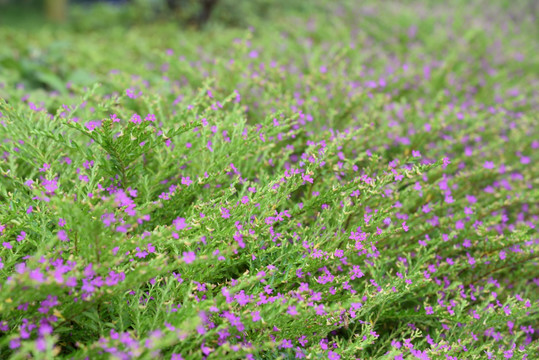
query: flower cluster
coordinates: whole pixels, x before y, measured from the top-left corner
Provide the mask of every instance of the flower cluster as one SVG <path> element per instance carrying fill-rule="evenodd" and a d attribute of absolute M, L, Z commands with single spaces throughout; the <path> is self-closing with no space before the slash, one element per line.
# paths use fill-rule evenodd
<path fill-rule="evenodd" d="M 468 30 L 468 21 L 454 20 L 467 14 L 448 3 L 426 11 L 407 4 L 396 12 L 380 1 L 363 8 L 340 2 L 322 2 L 324 13 L 313 4 L 308 19 L 294 19 L 294 28 L 282 33 L 262 20 L 241 37 L 232 29 L 216 35 L 193 34 L 193 43 L 180 45 L 172 27 L 134 29 L 110 33 L 110 52 L 64 59 L 78 63 L 102 82 L 85 90 L 76 84 L 62 84 L 62 89 L 40 88 L 11 68 L 0 89 L 10 102 L 0 100 L 0 358 L 7 358 L 226 359 L 532 359 L 537 356 L 538 326 L 539 179 L 538 80 L 525 49 L 534 43 L 526 23 L 501 15 L 491 19 L 496 6 L 475 9 L 476 28 Z M 90 39 L 81 42 L 79 33 L 63 33 L 77 48 L 99 46 Z M 9 50 L 21 45 L 11 30 L 0 30 Z M 102 56 L 119 70 L 102 75 Z M 419 12 L 416 26 L 402 14 Z M 144 67 L 126 60 L 138 53 Z M 325 20 L 325 10 L 337 17 L 331 25 Z M 157 42 L 152 34 L 157 29 L 164 36 Z"/>

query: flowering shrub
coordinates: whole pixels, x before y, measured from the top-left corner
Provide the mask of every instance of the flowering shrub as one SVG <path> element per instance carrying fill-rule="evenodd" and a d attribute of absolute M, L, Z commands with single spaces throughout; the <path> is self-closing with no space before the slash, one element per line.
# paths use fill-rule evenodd
<path fill-rule="evenodd" d="M 352 7 L 346 2 L 326 6 L 332 17 L 315 9 L 305 17 L 284 16 L 288 24 L 262 22 L 248 31 L 218 29 L 184 35 L 166 24 L 111 31 L 95 34 L 60 33 L 67 45 L 59 45 L 50 32 L 26 33 L 22 30 L 0 29 L 7 51 L 1 59 L 0 120 L 0 358 L 143 359 L 531 359 L 538 358 L 539 168 L 538 98 L 533 26 L 527 17 L 511 18 L 490 2 L 470 10 L 448 4 L 390 7 L 378 2 Z"/>

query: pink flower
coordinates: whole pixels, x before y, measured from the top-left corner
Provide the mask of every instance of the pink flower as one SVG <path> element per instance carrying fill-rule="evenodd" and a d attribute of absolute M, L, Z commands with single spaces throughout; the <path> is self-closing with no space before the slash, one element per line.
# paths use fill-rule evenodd
<path fill-rule="evenodd" d="M 18 235 L 16 239 L 17 241 L 18 242 L 19 242 L 25 239 L 26 235 L 26 232 L 22 231 L 21 231 L 19 235 Z"/>
<path fill-rule="evenodd" d="M 403 222 L 402 225 L 403 230 L 406 232 L 410 229 L 409 228 L 406 224 L 406 222 Z"/>
<path fill-rule="evenodd" d="M 101 126 L 101 122 L 99 121 L 88 121 L 85 125 L 86 128 L 91 132 L 96 128 Z"/>
<path fill-rule="evenodd" d="M 524 156 L 520 158 L 520 162 L 523 164 L 529 164 L 531 161 L 530 157 Z"/>
<path fill-rule="evenodd" d="M 448 168 L 447 167 L 451 162 L 449 158 L 445 157 L 443 159 L 443 164 L 442 168 L 444 169 Z"/>
<path fill-rule="evenodd" d="M 292 316 L 294 316 L 298 315 L 298 310 L 297 312 L 296 306 L 290 306 L 287 311 L 288 314 Z"/>
<path fill-rule="evenodd" d="M 185 218 L 181 218 L 179 217 L 174 220 L 173 219 L 173 224 L 178 231 L 183 229 L 187 226 Z"/>
<path fill-rule="evenodd" d="M 16 349 L 20 347 L 21 343 L 20 338 L 15 338 L 11 340 L 10 340 L 9 344 L 9 348 L 12 349 Z"/>
<path fill-rule="evenodd" d="M 39 169 L 40 172 L 45 172 L 51 168 L 49 164 L 45 163 L 44 163 L 42 168 Z"/>
<path fill-rule="evenodd" d="M 29 272 L 29 275 L 30 279 L 35 280 L 33 281 L 39 282 L 41 283 L 45 281 L 44 275 L 37 269 Z"/>
<path fill-rule="evenodd" d="M 256 322 L 260 320 L 261 319 L 260 312 L 261 311 L 255 311 L 251 313 L 253 323 L 254 322 Z"/>
<path fill-rule="evenodd" d="M 46 342 L 44 338 L 42 337 L 41 337 L 37 339 L 35 343 L 36 344 L 36 348 L 40 351 L 42 351 L 42 352 L 46 350 Z"/>
<path fill-rule="evenodd" d="M 183 252 L 183 261 L 188 264 L 192 263 L 196 258 L 196 256 L 194 252 L 190 251 L 191 252 Z"/>
<path fill-rule="evenodd" d="M 139 116 L 141 115 L 135 114 L 131 117 L 130 122 L 131 122 L 135 124 L 140 124 L 142 121 L 141 117 Z"/>
<path fill-rule="evenodd" d="M 59 232 L 58 230 L 57 236 L 60 241 L 69 241 L 67 234 L 65 230 L 60 230 Z"/>
<path fill-rule="evenodd" d="M 220 211 L 221 209 L 222 218 L 226 218 L 224 219 L 230 218 L 230 213 L 228 209 L 226 208 L 221 208 Z"/>
<path fill-rule="evenodd" d="M 189 176 L 185 177 L 182 177 L 181 179 L 181 183 L 186 186 L 188 186 L 192 184 L 193 182 L 190 178 Z"/>

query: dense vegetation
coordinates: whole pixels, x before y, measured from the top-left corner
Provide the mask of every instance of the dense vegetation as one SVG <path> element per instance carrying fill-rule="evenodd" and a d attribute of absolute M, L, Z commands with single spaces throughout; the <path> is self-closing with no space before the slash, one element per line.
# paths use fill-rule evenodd
<path fill-rule="evenodd" d="M 137 6 L 73 9 L 72 22 L 59 26 L 13 25 L 0 27 L 0 359 L 7 359 L 207 359 L 539 359 L 538 233 L 539 217 L 539 33 L 532 2 L 500 1 L 399 2 L 365 1 L 277 1 L 274 8 L 259 0 L 227 9 L 233 2 L 222 1 L 204 30 L 186 28 Z"/>

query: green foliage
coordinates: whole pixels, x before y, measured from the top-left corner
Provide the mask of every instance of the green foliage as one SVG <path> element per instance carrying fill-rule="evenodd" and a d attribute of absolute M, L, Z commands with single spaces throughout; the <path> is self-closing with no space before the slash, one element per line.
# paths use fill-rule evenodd
<path fill-rule="evenodd" d="M 500 12 L 508 2 L 478 2 L 463 8 L 462 1 L 440 2 L 265 1 L 237 2 L 222 0 L 205 30 L 179 29 L 177 23 L 154 21 L 163 4 L 140 1 L 121 9 L 101 4 L 84 13 L 75 7 L 72 23 L 39 31 L 0 27 L 0 266 L 0 358 L 127 359 L 131 358 L 238 359 L 332 359 L 467 358 L 537 357 L 537 277 L 539 193 L 537 64 L 534 23 L 520 6 L 512 19 Z"/>

